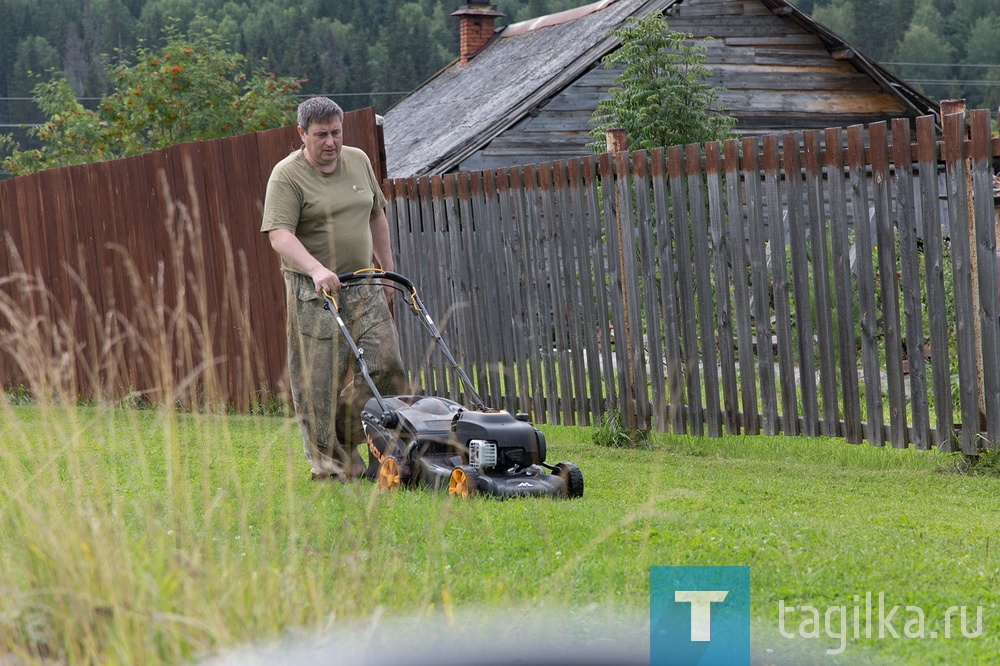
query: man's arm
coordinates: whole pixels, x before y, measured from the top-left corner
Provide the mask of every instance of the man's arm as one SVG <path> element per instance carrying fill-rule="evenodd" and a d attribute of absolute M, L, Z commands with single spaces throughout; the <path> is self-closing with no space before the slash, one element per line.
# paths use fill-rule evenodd
<path fill-rule="evenodd" d="M 381 209 L 370 217 L 370 225 L 373 247 L 374 258 L 378 268 L 390 272 L 395 271 L 390 238 L 389 226 L 384 209 Z"/>
<path fill-rule="evenodd" d="M 388 221 L 384 209 L 380 210 L 370 218 L 370 226 L 373 244 L 373 252 L 376 266 L 384 271 L 395 272 Z M 391 313 L 393 310 L 393 287 L 384 286 L 383 291 Z"/>
<path fill-rule="evenodd" d="M 287 229 L 278 228 L 267 232 L 271 246 L 294 270 L 310 276 L 313 280 L 317 293 L 321 293 L 324 289 L 336 294 L 340 289 L 340 282 L 337 275 L 324 266 L 312 256 L 293 232 Z M 388 239 L 388 230 L 385 235 Z"/>

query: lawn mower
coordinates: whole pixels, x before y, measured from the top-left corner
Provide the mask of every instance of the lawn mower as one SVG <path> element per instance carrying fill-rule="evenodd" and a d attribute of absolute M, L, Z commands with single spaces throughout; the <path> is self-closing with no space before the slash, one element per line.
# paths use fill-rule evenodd
<path fill-rule="evenodd" d="M 573 463 L 561 462 L 553 466 L 546 464 L 546 443 L 544 435 L 531 424 L 527 414 L 487 408 L 465 372 L 456 361 L 419 297 L 411 281 L 399 274 L 373 269 L 338 275 L 343 289 L 367 284 L 391 287 L 404 294 L 408 306 L 436 342 L 441 352 L 461 379 L 472 404 L 465 406 L 447 398 L 423 395 L 382 396 L 370 376 L 362 349 L 357 346 L 338 311 L 335 297 L 325 291 L 323 296 L 356 360 L 356 365 L 374 395 L 362 410 L 361 419 L 367 443 L 369 463 L 363 476 L 378 483 L 383 491 L 409 486 L 446 490 L 451 495 L 462 497 L 479 494 L 501 497 L 538 496 L 581 497 L 585 486 L 581 470 Z"/>

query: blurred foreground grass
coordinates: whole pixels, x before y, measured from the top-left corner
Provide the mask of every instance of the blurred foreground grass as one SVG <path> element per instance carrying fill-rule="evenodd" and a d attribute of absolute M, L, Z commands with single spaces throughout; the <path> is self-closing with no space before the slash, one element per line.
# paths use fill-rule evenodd
<path fill-rule="evenodd" d="M 750 565 L 755 663 L 990 663 L 1000 649 L 997 580 L 998 479 L 954 474 L 955 460 L 943 454 L 850 446 L 839 440 L 732 437 L 716 440 L 661 435 L 649 449 L 608 449 L 592 445 L 592 429 L 546 427 L 550 463 L 571 459 L 583 469 L 587 490 L 580 500 L 454 501 L 442 494 L 414 491 L 382 495 L 366 482 L 338 485 L 311 483 L 295 425 L 289 419 L 110 408 L 3 405 L 0 409 L 0 491 L 4 507 L 0 529 L 0 662 L 88 664 L 179 664 L 197 661 L 239 645 L 276 640 L 295 632 L 323 632 L 371 617 L 439 614 L 458 625 L 473 612 L 525 608 L 573 615 L 584 609 L 649 639 L 633 618 L 647 619 L 650 565 Z M 883 593 L 886 605 L 900 605 L 893 624 L 899 639 L 855 636 L 850 620 L 843 641 L 826 631 L 823 610 L 864 604 L 865 592 Z M 949 639 L 943 638 L 945 611 L 956 604 L 970 607 L 966 639 L 954 620 Z M 922 608 L 924 639 L 904 637 L 905 606 Z M 785 635 L 779 632 L 779 605 L 820 609 L 819 624 L 811 627 L 801 611 L 786 615 Z M 983 606 L 982 626 L 976 633 L 975 607 Z"/>

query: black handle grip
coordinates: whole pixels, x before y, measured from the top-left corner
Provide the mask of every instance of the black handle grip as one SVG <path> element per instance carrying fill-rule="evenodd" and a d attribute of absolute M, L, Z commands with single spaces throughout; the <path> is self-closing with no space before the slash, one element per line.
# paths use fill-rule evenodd
<path fill-rule="evenodd" d="M 347 286 L 349 283 L 382 279 L 389 280 L 397 283 L 406 288 L 407 292 L 415 292 L 415 287 L 409 279 L 397 273 L 387 271 L 383 271 L 379 269 L 369 268 L 350 273 L 337 274 L 342 285 Z"/>

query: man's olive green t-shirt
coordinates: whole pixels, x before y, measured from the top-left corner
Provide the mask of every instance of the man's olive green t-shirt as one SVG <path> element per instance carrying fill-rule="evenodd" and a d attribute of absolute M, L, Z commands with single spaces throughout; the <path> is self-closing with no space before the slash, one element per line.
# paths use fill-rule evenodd
<path fill-rule="evenodd" d="M 313 256 L 325 266 L 336 273 L 352 272 L 372 266 L 373 246 L 369 219 L 387 204 L 377 181 L 367 155 L 360 149 L 344 146 L 341 151 L 337 169 L 330 174 L 323 173 L 308 162 L 301 147 L 274 166 L 267 185 L 261 232 L 277 229 L 290 229 Z M 294 271 L 283 260 L 281 270 Z"/>

